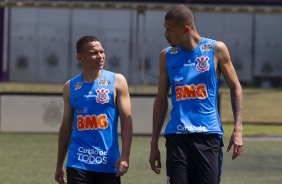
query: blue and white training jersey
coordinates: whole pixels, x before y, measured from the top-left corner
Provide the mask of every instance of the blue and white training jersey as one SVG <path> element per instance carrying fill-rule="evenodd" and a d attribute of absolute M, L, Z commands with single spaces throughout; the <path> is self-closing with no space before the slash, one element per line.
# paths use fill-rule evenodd
<path fill-rule="evenodd" d="M 215 41 L 207 38 L 202 38 L 201 42 L 198 45 L 193 51 L 185 51 L 181 46 L 171 47 L 172 46 L 166 48 L 166 65 L 171 87 L 171 95 L 172 109 L 170 114 L 171 118 L 166 127 L 164 134 L 179 134 L 194 133 L 213 134 L 211 133 L 219 134 L 219 138 L 223 136 L 223 131 L 218 112 L 218 90 L 220 81 L 216 75 L 214 60 L 215 46 Z"/>
<path fill-rule="evenodd" d="M 69 149 L 66 167 L 72 167 L 90 171 L 99 172 L 116 173 L 114 166 L 120 155 L 120 152 L 118 142 L 118 111 L 114 101 L 115 81 L 116 74 L 102 69 L 101 77 L 92 83 L 85 83 L 81 74 L 70 80 L 70 104 L 74 111 L 74 125 L 71 137 L 71 141 Z"/>

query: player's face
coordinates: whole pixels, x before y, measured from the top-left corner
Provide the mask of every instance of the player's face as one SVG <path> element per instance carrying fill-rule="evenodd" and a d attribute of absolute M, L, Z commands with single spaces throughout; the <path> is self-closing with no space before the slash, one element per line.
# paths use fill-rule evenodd
<path fill-rule="evenodd" d="M 165 27 L 165 31 L 164 35 L 168 43 L 172 46 L 176 46 L 181 44 L 183 35 L 184 35 L 184 28 L 179 27 L 181 26 L 176 25 L 174 20 L 170 20 L 170 21 L 165 20 L 164 27 Z"/>
<path fill-rule="evenodd" d="M 78 55 L 78 59 L 83 66 L 88 69 L 102 69 L 104 65 L 105 59 L 105 53 L 103 48 L 100 42 L 98 41 L 92 41 L 94 42 L 89 42 L 85 44 L 83 49 L 81 53 L 79 54 Z"/>

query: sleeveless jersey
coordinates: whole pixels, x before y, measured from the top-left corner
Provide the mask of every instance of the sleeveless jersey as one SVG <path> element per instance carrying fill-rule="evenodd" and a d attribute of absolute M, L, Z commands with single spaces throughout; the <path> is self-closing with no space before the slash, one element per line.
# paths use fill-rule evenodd
<path fill-rule="evenodd" d="M 171 98 L 172 108 L 170 114 L 171 118 L 166 127 L 164 134 L 183 134 L 190 133 L 217 134 L 222 138 L 223 131 L 218 112 L 218 90 L 220 81 L 216 75 L 214 60 L 215 45 L 215 41 L 207 38 L 202 38 L 202 40 L 194 50 L 190 51 L 185 51 L 181 46 L 171 47 L 172 46 L 166 48 L 166 67 L 171 87 Z"/>
<path fill-rule="evenodd" d="M 85 83 L 81 74 L 70 80 L 70 104 L 74 111 L 74 125 L 71 137 L 66 167 L 72 167 L 95 172 L 99 172 L 116 173 L 114 166 L 120 155 L 120 152 L 118 142 L 118 111 L 114 101 L 115 79 L 116 74 L 102 69 L 101 77 L 92 83 Z"/>

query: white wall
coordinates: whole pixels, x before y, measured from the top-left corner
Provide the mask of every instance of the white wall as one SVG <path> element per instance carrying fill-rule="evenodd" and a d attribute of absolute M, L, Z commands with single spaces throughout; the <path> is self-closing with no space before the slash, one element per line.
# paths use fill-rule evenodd
<path fill-rule="evenodd" d="M 34 94 L 0 94 L 1 109 L 0 112 L 0 132 L 13 132 L 36 133 L 57 133 L 59 129 L 61 123 L 63 112 L 63 100 L 61 95 L 57 94 L 42 94 L 38 95 Z M 133 95 L 131 98 L 132 109 L 133 125 L 133 130 L 134 134 L 151 134 L 152 130 L 152 116 L 153 108 L 154 96 L 139 96 Z M 169 115 L 167 115 L 165 122 L 169 121 Z"/>

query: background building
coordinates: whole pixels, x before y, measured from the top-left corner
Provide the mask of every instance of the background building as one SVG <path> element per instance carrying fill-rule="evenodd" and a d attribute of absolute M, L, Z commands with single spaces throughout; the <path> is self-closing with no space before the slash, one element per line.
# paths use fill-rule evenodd
<path fill-rule="evenodd" d="M 282 4 L 279 0 L 265 1 L 254 1 L 250 0 L 244 1 L 206 1 L 202 0 L 196 1 L 182 1 L 144 1 L 140 2 L 136 1 L 25 1 L 18 2 L 14 1 L 6 1 L 0 2 L 0 26 L 0 38 L 1 44 L 0 56 L 2 75 L 2 81 L 21 82 L 62 83 L 81 72 L 80 66 L 76 60 L 75 44 L 77 39 L 84 35 L 95 35 L 102 41 L 106 54 L 105 68 L 125 75 L 130 85 L 138 85 L 143 84 L 156 85 L 158 74 L 158 60 L 159 52 L 168 45 L 164 37 L 163 17 L 166 11 L 173 3 L 184 3 L 190 6 L 195 15 L 197 29 L 200 35 L 223 41 L 228 47 L 240 81 L 243 85 L 250 86 L 275 87 L 282 85 L 282 66 L 281 62 L 282 54 Z"/>

